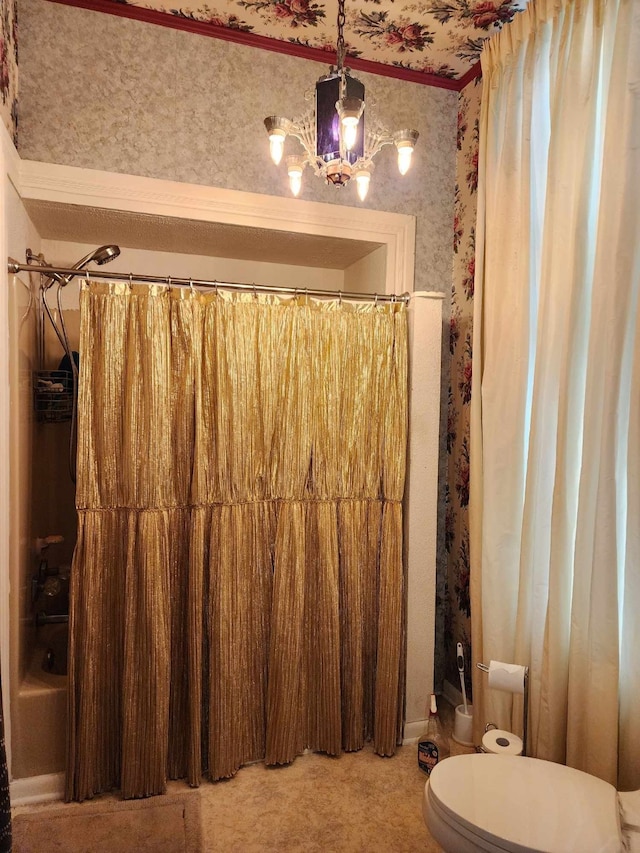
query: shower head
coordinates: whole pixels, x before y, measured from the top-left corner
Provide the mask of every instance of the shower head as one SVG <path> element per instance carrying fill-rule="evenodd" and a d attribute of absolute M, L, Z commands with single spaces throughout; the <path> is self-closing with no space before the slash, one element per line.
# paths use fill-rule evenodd
<path fill-rule="evenodd" d="M 119 246 L 113 244 L 111 245 L 104 245 L 99 247 L 85 256 L 70 268 L 72 270 L 80 270 L 92 262 L 102 265 L 107 263 L 119 256 L 120 252 Z M 51 273 L 41 285 L 41 289 L 47 291 L 56 281 L 60 287 L 64 287 L 74 278 L 77 273 L 69 273 L 65 275 L 58 273 Z M 32 253 L 31 250 L 27 250 L 27 254 L 28 262 L 35 261 L 41 266 L 48 266 L 42 255 L 37 256 Z"/>
<path fill-rule="evenodd" d="M 81 270 L 89 264 L 93 262 L 99 265 L 106 264 L 120 255 L 120 247 L 112 244 L 99 247 L 84 257 L 70 268 L 74 270 Z M 60 286 L 64 287 L 75 277 L 75 273 L 63 277 L 55 275 L 51 278 L 49 286 L 55 280 L 59 282 Z"/>
<path fill-rule="evenodd" d="M 72 269 L 81 269 L 89 263 L 94 262 L 99 265 L 105 264 L 114 259 L 120 254 L 120 248 L 116 245 L 105 245 L 96 249 L 84 257 L 73 266 Z"/>
<path fill-rule="evenodd" d="M 102 246 L 95 251 L 93 255 L 93 261 L 99 265 L 102 265 L 107 263 L 119 256 L 120 252 L 119 246 L 115 245 L 105 245 L 107 246 Z"/>

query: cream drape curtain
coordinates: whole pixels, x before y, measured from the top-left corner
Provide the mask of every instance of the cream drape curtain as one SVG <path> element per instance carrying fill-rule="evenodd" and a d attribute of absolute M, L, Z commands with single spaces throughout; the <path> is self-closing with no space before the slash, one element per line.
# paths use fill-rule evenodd
<path fill-rule="evenodd" d="M 638 304 L 640 275 L 640 4 L 635 0 L 534 0 L 484 49 L 474 331 L 474 384 L 472 400 L 471 491 L 472 628 L 475 660 L 510 660 L 531 666 L 530 749 L 538 757 L 564 762 L 625 787 L 640 787 L 640 575 L 640 336 Z M 519 731 L 522 709 L 509 695 L 487 689 L 482 672 L 474 672 L 474 716 L 478 729 L 488 720 Z"/>
<path fill-rule="evenodd" d="M 81 291 L 81 362 L 77 493 L 78 537 L 72 572 L 67 798 L 80 800 L 117 786 L 126 798 L 163 792 L 167 778 L 184 778 L 196 786 L 204 773 L 214 780 L 230 776 L 245 762 L 262 758 L 269 764 L 289 762 L 307 747 L 333 754 L 362 747 L 369 738 L 380 755 L 394 754 L 403 714 L 404 633 L 402 519 L 407 419 L 406 311 L 402 305 L 360 305 L 88 282 Z"/>

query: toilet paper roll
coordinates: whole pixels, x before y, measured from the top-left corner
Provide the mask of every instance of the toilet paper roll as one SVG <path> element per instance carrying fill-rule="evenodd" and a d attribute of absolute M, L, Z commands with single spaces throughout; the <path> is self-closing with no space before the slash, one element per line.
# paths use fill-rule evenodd
<path fill-rule="evenodd" d="M 521 755 L 523 750 L 523 741 L 516 735 L 507 731 L 497 729 L 486 732 L 482 739 L 482 746 L 485 751 L 489 753 L 496 754 Z"/>
<path fill-rule="evenodd" d="M 525 676 L 526 668 L 523 666 L 491 660 L 489 665 L 488 680 L 488 687 L 512 693 L 524 694 Z"/>

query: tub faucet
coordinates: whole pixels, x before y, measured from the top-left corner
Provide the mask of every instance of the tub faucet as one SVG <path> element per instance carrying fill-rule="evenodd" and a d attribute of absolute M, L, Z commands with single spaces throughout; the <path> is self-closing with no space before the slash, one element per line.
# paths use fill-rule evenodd
<path fill-rule="evenodd" d="M 36 626 L 40 627 L 47 624 L 66 624 L 69 620 L 69 614 L 48 614 L 44 611 L 41 611 L 36 614 Z"/>
<path fill-rule="evenodd" d="M 35 543 L 35 550 L 36 556 L 40 557 L 42 554 L 50 545 L 63 543 L 65 538 L 61 535 L 50 535 L 42 538 L 36 538 Z"/>

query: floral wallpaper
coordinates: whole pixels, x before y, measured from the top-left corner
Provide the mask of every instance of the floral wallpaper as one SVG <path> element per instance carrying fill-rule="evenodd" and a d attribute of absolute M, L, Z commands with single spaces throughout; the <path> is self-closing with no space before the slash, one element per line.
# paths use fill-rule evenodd
<path fill-rule="evenodd" d="M 17 10 L 17 0 L 1 0 L 0 67 L 0 94 L 1 98 L 0 109 L 3 122 L 16 146 L 17 146 L 18 120 L 18 52 L 17 29 L 18 25 Z"/>
<path fill-rule="evenodd" d="M 456 664 L 456 644 L 461 641 L 465 647 L 467 694 L 471 697 L 471 667 L 470 630 L 471 608 L 469 589 L 469 538 L 468 515 L 469 490 L 469 405 L 471 398 L 473 305 L 475 264 L 475 234 L 481 80 L 476 79 L 460 92 L 457 125 L 457 155 L 453 247 L 454 254 L 449 343 L 451 357 L 447 430 L 448 480 L 446 493 L 445 542 L 448 559 L 444 598 L 444 677 L 459 690 L 459 676 Z"/>
<path fill-rule="evenodd" d="M 344 33 L 349 56 L 451 79 L 462 77 L 477 61 L 484 40 L 496 32 L 524 6 L 526 0 L 351 0 L 346 4 Z M 205 4 L 173 6 L 169 0 L 109 0 L 111 2 L 149 9 L 250 34 L 276 39 L 296 45 L 334 51 L 336 42 L 337 0 L 214 0 L 214 5 Z"/>

